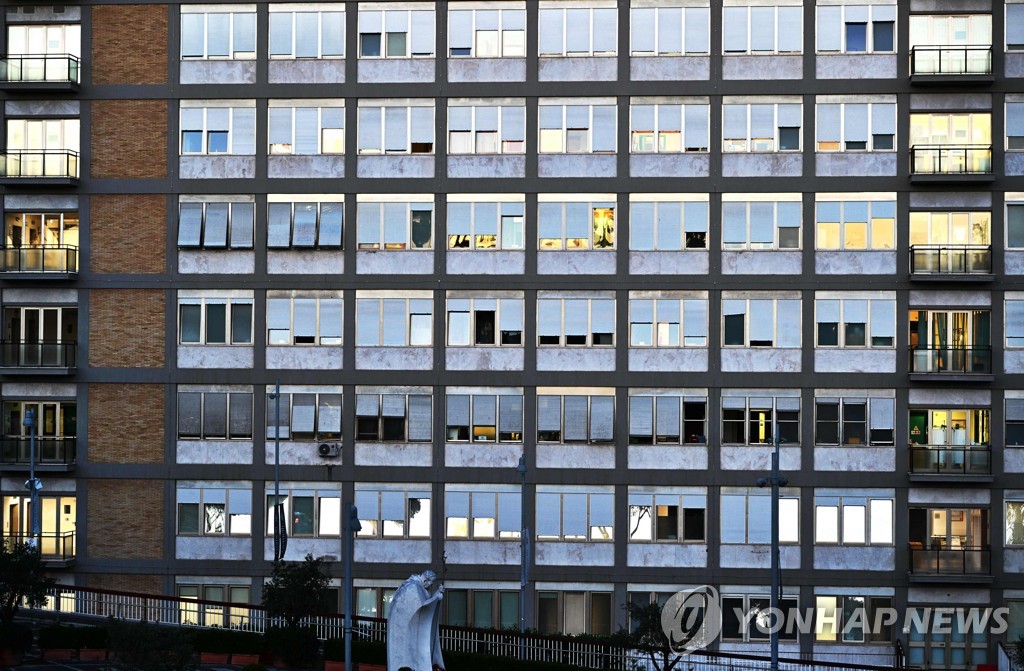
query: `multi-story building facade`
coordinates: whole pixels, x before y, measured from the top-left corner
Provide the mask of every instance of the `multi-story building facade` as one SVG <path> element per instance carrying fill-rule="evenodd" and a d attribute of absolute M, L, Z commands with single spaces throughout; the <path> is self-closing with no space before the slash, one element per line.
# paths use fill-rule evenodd
<path fill-rule="evenodd" d="M 36 415 L 44 557 L 64 584 L 256 603 L 274 552 L 267 511 L 273 500 L 274 435 L 280 436 L 281 497 L 288 512 L 289 557 L 341 555 L 341 510 L 354 501 L 363 525 L 354 547 L 358 614 L 382 616 L 399 581 L 426 565 L 444 577 L 448 623 L 503 627 L 518 624 L 521 515 L 530 537 L 525 622 L 544 631 L 607 633 L 627 624 L 623 604 L 661 601 L 682 587 L 710 584 L 720 589 L 727 615 L 720 649 L 755 650 L 764 642 L 727 616 L 768 600 L 768 492 L 754 484 L 768 469 L 775 430 L 782 436 L 781 551 L 785 605 L 834 610 L 840 624 L 888 606 L 941 618 L 944 607 L 1010 607 L 1010 631 L 1000 636 L 850 628 L 784 638 L 783 651 L 866 662 L 889 660 L 898 640 L 912 665 L 963 669 L 994 660 L 996 642 L 1024 631 L 1024 289 L 1024 3 L 999 1 L 595 0 L 165 4 L 77 0 L 61 6 L 30 2 L 4 6 L 1 50 L 3 254 L 0 266 L 3 535 L 14 539 L 27 533 L 28 409 Z"/>

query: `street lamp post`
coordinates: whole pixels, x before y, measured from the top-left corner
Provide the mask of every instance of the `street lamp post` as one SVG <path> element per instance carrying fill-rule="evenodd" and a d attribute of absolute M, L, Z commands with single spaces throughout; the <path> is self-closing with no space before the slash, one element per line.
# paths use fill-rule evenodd
<path fill-rule="evenodd" d="M 776 426 L 774 436 L 774 446 L 771 463 L 772 469 L 770 478 L 758 477 L 757 484 L 760 488 L 771 484 L 771 514 L 770 518 L 771 534 L 771 580 L 770 613 L 778 617 L 783 617 L 779 609 L 781 597 L 781 577 L 779 539 L 779 509 L 780 487 L 788 485 L 788 479 L 780 475 L 779 462 L 781 438 L 778 425 Z M 770 634 L 770 665 L 771 671 L 778 671 L 779 622 L 768 622 L 771 627 Z"/>
<path fill-rule="evenodd" d="M 528 581 L 528 552 L 529 534 L 527 526 L 526 476 L 527 470 L 525 454 L 520 458 L 516 469 L 521 479 L 521 577 L 521 583 L 519 599 L 520 643 L 519 658 L 525 660 L 525 631 L 526 627 L 525 610 L 526 599 L 525 594 Z"/>
<path fill-rule="evenodd" d="M 357 508 L 352 504 L 348 504 L 343 521 L 343 533 L 345 546 L 343 550 L 345 559 L 344 568 L 344 661 L 346 670 L 352 668 L 351 663 L 352 613 L 353 608 L 352 589 L 352 567 L 354 547 L 354 537 L 361 529 Z"/>
<path fill-rule="evenodd" d="M 273 526 L 274 534 L 274 562 L 284 559 L 286 548 L 286 541 L 283 537 L 283 522 L 282 505 L 280 499 L 280 388 L 279 380 L 275 385 L 274 391 L 270 396 L 275 402 L 274 441 L 274 505 L 272 514 L 274 518 Z"/>
<path fill-rule="evenodd" d="M 25 482 L 25 487 L 29 490 L 30 506 L 30 537 L 29 545 L 37 550 L 40 546 L 41 526 L 41 512 L 39 508 L 39 491 L 42 487 L 42 483 L 35 478 L 35 465 L 36 461 L 35 448 L 35 411 L 31 408 L 26 408 L 23 424 L 29 430 L 30 448 L 30 475 L 29 480 Z"/>

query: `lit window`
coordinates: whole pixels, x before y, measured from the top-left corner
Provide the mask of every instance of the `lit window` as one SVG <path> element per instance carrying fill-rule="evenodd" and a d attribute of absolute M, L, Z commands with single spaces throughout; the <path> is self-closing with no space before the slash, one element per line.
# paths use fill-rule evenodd
<path fill-rule="evenodd" d="M 723 487 L 721 495 L 721 543 L 726 544 L 769 544 L 770 538 L 771 490 L 749 488 Z M 799 495 L 793 490 L 785 490 L 781 492 L 779 503 L 779 542 L 785 544 L 799 544 Z"/>
<path fill-rule="evenodd" d="M 586 250 L 615 249 L 615 201 L 601 202 L 553 202 L 543 201 L 538 204 L 538 249 L 543 250 Z"/>
<path fill-rule="evenodd" d="M 251 535 L 252 509 L 252 490 L 248 487 L 226 487 L 208 483 L 191 482 L 187 483 L 179 482 L 176 489 L 177 513 L 177 535 L 218 536 L 230 535 L 247 536 Z"/>
<path fill-rule="evenodd" d="M 895 217 L 896 205 L 895 201 L 869 201 L 851 200 L 841 201 L 821 200 L 816 203 L 816 249 L 821 250 L 837 250 L 854 251 L 877 250 L 891 250 L 895 248 Z"/>
<path fill-rule="evenodd" d="M 359 538 L 420 538 L 427 539 L 431 537 L 431 495 L 429 490 L 417 489 L 415 485 L 407 485 L 408 489 L 397 485 L 377 485 L 365 483 L 355 483 L 355 501 L 358 512 L 361 529 L 358 533 Z"/>
<path fill-rule="evenodd" d="M 452 250 L 520 250 L 524 248 L 524 203 L 519 200 L 515 202 L 475 202 L 449 201 L 447 208 L 448 248 Z"/>

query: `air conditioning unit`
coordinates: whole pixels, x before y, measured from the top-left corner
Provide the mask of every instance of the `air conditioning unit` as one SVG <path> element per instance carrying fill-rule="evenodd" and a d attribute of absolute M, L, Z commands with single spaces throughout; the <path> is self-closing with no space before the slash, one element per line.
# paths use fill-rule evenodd
<path fill-rule="evenodd" d="M 320 457 L 329 458 L 335 458 L 340 456 L 341 448 L 339 444 L 331 443 L 323 443 L 318 446 L 318 453 Z"/>

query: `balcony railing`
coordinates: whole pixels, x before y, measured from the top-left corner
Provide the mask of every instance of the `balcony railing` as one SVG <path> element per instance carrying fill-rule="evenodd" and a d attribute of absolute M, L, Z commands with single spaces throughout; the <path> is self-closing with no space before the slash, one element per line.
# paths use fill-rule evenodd
<path fill-rule="evenodd" d="M 0 178 L 17 179 L 26 179 L 39 178 L 54 179 L 58 178 L 69 179 L 77 179 L 79 175 L 79 155 L 76 151 L 61 149 L 53 150 L 34 149 L 30 150 L 10 150 L 0 154 Z"/>
<path fill-rule="evenodd" d="M 992 46 L 916 46 L 911 51 L 911 75 L 992 75 Z"/>
<path fill-rule="evenodd" d="M 911 172 L 916 175 L 988 175 L 992 173 L 992 145 L 913 145 L 911 149 Z"/>
<path fill-rule="evenodd" d="M 35 459 L 37 465 L 69 465 L 75 463 L 76 457 L 77 437 L 35 437 Z M 5 436 L 0 438 L 0 463 L 9 464 L 29 465 L 31 458 L 30 438 L 26 436 Z"/>
<path fill-rule="evenodd" d="M 75 368 L 77 364 L 77 344 L 73 342 L 35 341 L 6 341 L 0 340 L 0 368 Z"/>
<path fill-rule="evenodd" d="M 49 245 L 37 247 L 14 247 L 0 248 L 0 273 L 53 273 L 66 274 L 78 272 L 78 247 L 66 245 Z"/>
<path fill-rule="evenodd" d="M 11 55 L 0 59 L 0 83 L 58 83 L 77 84 L 80 80 L 80 62 L 78 57 L 67 54 L 49 54 L 45 55 Z"/>
<path fill-rule="evenodd" d="M 48 562 L 60 562 L 67 563 L 75 559 L 75 532 L 42 532 L 38 540 L 37 548 L 43 561 Z M 28 532 L 17 534 L 4 534 L 2 537 L 4 545 L 10 548 L 16 543 L 29 543 L 33 537 Z"/>
<path fill-rule="evenodd" d="M 910 373 L 921 374 L 992 374 L 992 354 L 991 347 L 959 348 L 945 348 L 911 347 L 910 352 Z"/>
<path fill-rule="evenodd" d="M 911 273 L 916 275 L 939 274 L 992 274 L 992 254 L 990 245 L 912 245 L 910 257 Z"/>
<path fill-rule="evenodd" d="M 971 547 L 951 548 L 941 547 L 926 549 L 914 547 L 919 544 L 911 543 L 911 573 L 915 575 L 953 576 L 958 575 L 987 575 L 991 573 L 990 564 L 991 557 L 990 549 L 986 547 Z"/>
<path fill-rule="evenodd" d="M 959 475 L 991 475 L 991 449 L 986 446 L 961 446 L 957 447 L 941 446 L 921 446 L 915 445 L 910 447 L 911 455 L 911 472 L 915 474 Z"/>

